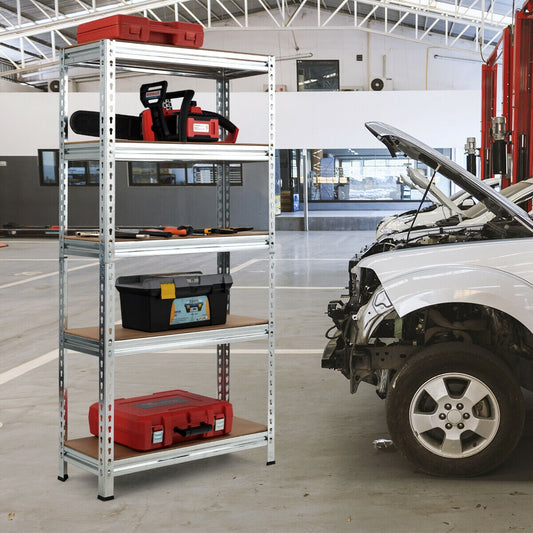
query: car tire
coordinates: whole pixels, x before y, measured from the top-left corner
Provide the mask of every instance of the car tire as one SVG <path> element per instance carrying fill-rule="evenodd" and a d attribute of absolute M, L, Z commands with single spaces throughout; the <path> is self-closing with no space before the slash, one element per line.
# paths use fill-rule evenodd
<path fill-rule="evenodd" d="M 479 346 L 457 342 L 432 345 L 422 349 L 409 359 L 393 379 L 387 395 L 387 421 L 392 440 L 403 455 L 425 473 L 441 476 L 473 476 L 482 474 L 497 467 L 511 454 L 522 434 L 525 413 L 523 396 L 519 385 L 507 365 L 491 352 Z"/>

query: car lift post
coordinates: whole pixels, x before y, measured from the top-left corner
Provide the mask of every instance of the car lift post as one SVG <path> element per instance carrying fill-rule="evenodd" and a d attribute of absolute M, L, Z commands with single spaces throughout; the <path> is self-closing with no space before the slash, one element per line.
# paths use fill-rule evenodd
<path fill-rule="evenodd" d="M 493 52 L 482 68 L 482 105 L 480 153 L 481 163 L 480 175 L 482 179 L 493 177 L 492 157 L 493 145 L 492 118 L 496 116 L 497 102 L 498 61 L 501 48 L 502 64 L 502 115 L 506 122 L 507 150 L 508 158 L 512 163 L 506 174 L 502 174 L 502 188 L 533 176 L 533 152 L 530 148 L 532 142 L 533 122 L 533 0 L 528 0 L 521 9 L 516 11 L 514 24 L 505 29 Z"/>

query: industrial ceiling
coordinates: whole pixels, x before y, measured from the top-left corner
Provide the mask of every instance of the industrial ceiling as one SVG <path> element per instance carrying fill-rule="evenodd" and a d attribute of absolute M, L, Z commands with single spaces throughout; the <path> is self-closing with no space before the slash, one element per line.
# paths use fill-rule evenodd
<path fill-rule="evenodd" d="M 0 71 L 6 77 L 15 81 L 23 81 L 26 75 L 37 70 L 45 71 L 58 63 L 58 49 L 76 43 L 76 31 L 79 24 L 115 14 L 137 14 L 161 21 L 181 21 L 201 24 L 206 32 L 214 30 L 255 31 L 270 29 L 281 31 L 350 28 L 420 42 L 429 42 L 437 36 L 441 46 L 490 52 L 498 40 L 503 29 L 511 23 L 514 11 L 522 6 L 508 0 L 263 0 L 129 0 L 0 0 Z"/>

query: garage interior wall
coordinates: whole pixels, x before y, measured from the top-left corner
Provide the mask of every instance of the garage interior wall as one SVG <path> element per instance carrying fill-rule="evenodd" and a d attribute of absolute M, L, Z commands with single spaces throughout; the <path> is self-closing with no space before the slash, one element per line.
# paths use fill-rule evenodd
<path fill-rule="evenodd" d="M 232 30 L 224 28 L 207 31 L 204 48 L 271 54 L 277 56 L 276 83 L 287 90 L 276 94 L 276 148 L 383 148 L 364 127 L 365 121 L 378 120 L 397 126 L 432 146 L 452 148 L 457 162 L 464 165 L 464 141 L 470 136 L 480 137 L 480 63 L 476 62 L 477 56 L 468 51 L 439 48 L 437 37 L 434 45 L 416 43 L 347 29 L 276 31 Z M 58 148 L 58 97 L 57 93 L 27 92 L 26 88 L 12 92 L 17 85 L 6 81 L 1 86 L 0 110 L 4 124 L 10 124 L 10 133 L 0 145 L 0 224 L 10 223 L 44 225 L 57 223 L 57 187 L 39 187 L 37 150 Z M 125 225 L 160 223 L 142 218 L 144 213 L 161 212 L 162 223 L 205 225 L 214 224 L 215 187 L 167 187 L 162 195 L 160 187 L 128 187 L 126 164 L 117 167 L 117 223 Z M 230 117 L 240 127 L 239 142 L 264 142 L 267 136 L 266 114 L 249 110 L 266 109 L 265 78 L 260 76 L 231 82 Z M 232 223 L 264 229 L 266 225 L 265 201 L 267 178 L 266 164 L 243 165 L 243 187 L 232 187 L 232 199 L 240 208 L 232 211 Z M 312 54 L 312 59 L 339 59 L 341 88 L 340 92 L 296 92 L 296 59 L 282 60 L 304 54 Z M 72 192 L 70 200 L 71 225 L 91 225 L 96 222 L 87 218 L 94 213 L 97 202 L 97 188 L 82 187 Z M 118 81 L 117 113 L 137 114 L 142 110 L 137 91 L 146 78 L 130 77 Z M 183 78 L 169 79 L 169 90 L 195 88 L 198 105 L 207 110 L 215 110 L 213 82 Z M 71 112 L 77 109 L 98 109 L 97 81 L 88 80 L 72 84 Z M 366 90 L 372 77 L 387 78 L 387 90 L 376 92 Z M 363 54 L 363 61 L 355 61 L 358 54 Z M 71 135 L 69 140 L 80 140 Z"/>

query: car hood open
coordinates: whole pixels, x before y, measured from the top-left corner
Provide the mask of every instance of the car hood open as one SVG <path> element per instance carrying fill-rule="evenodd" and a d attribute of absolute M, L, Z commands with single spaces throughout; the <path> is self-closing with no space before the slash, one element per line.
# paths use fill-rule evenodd
<path fill-rule="evenodd" d="M 428 146 L 395 127 L 379 122 L 368 122 L 364 125 L 377 139 L 384 143 L 393 157 L 402 153 L 411 158 L 417 160 L 438 172 L 455 183 L 483 203 L 497 216 L 512 218 L 533 232 L 533 222 L 525 211 L 507 199 L 460 166 L 434 149 Z"/>

